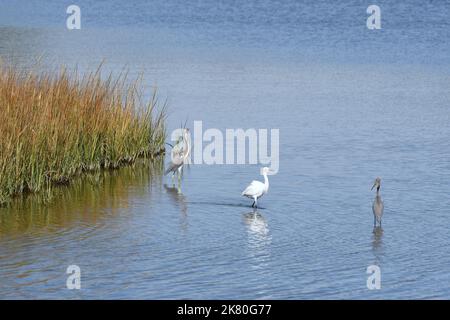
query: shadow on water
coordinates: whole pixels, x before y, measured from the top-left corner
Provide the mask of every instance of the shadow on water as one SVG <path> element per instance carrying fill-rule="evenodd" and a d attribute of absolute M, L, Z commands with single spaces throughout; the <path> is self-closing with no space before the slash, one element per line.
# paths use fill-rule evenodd
<path fill-rule="evenodd" d="M 140 195 L 145 196 L 148 192 L 148 187 L 153 179 L 159 178 L 163 169 L 159 163 L 150 163 L 142 161 L 130 167 L 126 167 L 116 170 L 98 172 L 84 175 L 71 181 L 69 185 L 55 189 L 54 195 L 49 203 L 44 200 L 44 196 L 37 194 L 15 198 L 8 207 L 0 208 L 0 239 L 4 236 L 12 236 L 30 232 L 50 232 L 59 229 L 65 229 L 77 224 L 94 225 L 98 223 L 107 216 L 114 216 L 130 206 L 132 200 Z"/>
<path fill-rule="evenodd" d="M 223 203 L 217 202 L 198 201 L 194 201 L 196 202 L 189 202 L 190 204 L 201 205 L 207 205 L 220 206 L 235 207 L 253 209 L 251 206 L 252 205 L 248 205 L 237 203 L 227 203 L 221 202 Z M 258 206 L 257 210 L 265 210 L 266 208 Z"/>

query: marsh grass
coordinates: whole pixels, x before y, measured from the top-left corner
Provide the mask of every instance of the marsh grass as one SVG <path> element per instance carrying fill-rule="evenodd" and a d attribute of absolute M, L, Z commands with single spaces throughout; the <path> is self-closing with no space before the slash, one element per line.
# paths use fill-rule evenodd
<path fill-rule="evenodd" d="M 65 68 L 56 73 L 47 72 L 25 71 L 10 66 L 0 65 L 0 205 L 7 203 L 13 196 L 29 193 L 46 193 L 50 199 L 54 185 L 70 183 L 70 179 L 87 171 L 118 168 L 125 165 L 134 163 L 138 158 L 148 158 L 153 159 L 164 152 L 165 130 L 165 104 L 160 109 L 155 90 L 149 103 L 142 103 L 141 77 L 130 83 L 125 73 L 105 78 L 101 77 L 100 67 L 95 71 L 79 76 L 76 71 L 69 72 Z"/>

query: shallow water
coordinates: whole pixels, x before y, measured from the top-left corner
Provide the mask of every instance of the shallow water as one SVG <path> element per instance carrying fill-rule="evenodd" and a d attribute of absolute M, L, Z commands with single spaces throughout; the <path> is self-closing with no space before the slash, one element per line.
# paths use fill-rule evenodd
<path fill-rule="evenodd" d="M 170 179 L 160 176 L 161 169 L 139 166 L 97 176 L 94 182 L 87 178 L 61 190 L 49 206 L 32 197 L 11 208 L 0 208 L 0 298 L 258 298 L 314 299 L 347 298 L 418 298 L 441 299 L 450 297 L 449 183 L 450 89 L 450 25 L 447 2 L 411 1 L 407 5 L 378 0 L 382 13 L 382 30 L 370 31 L 365 27 L 365 1 L 344 1 L 331 5 L 324 1 L 245 2 L 193 2 L 187 7 L 180 1 L 141 1 L 140 5 L 78 1 L 82 11 L 82 30 L 65 31 L 65 7 L 55 0 L 42 8 L 36 0 L 17 5 L 1 1 L 0 22 L 0 54 L 2 59 L 28 68 L 39 55 L 44 68 L 56 68 L 63 63 L 84 70 L 105 59 L 104 69 L 119 72 L 125 65 L 132 75 L 144 72 L 148 87 L 157 86 L 162 99 L 169 99 L 169 132 L 186 120 L 191 129 L 195 120 L 202 120 L 204 128 L 280 128 L 280 171 L 270 178 L 270 192 L 261 199 L 257 215 L 250 208 L 251 202 L 239 194 L 252 179 L 259 179 L 259 165 L 191 165 L 184 178 L 181 195 L 171 187 Z M 373 230 L 371 204 L 375 194 L 369 190 L 376 175 L 382 178 L 381 193 L 386 206 L 382 229 Z M 67 290 L 65 270 L 71 263 L 80 266 L 82 274 L 81 290 Z M 380 265 L 382 277 L 381 290 L 367 290 L 367 266 Z"/>

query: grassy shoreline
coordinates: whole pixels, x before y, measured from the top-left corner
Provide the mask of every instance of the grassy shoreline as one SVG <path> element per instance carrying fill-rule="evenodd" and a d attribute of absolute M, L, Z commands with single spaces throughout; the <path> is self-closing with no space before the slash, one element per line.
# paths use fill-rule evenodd
<path fill-rule="evenodd" d="M 46 192 L 50 195 L 56 185 L 69 183 L 71 178 L 84 172 L 117 168 L 134 163 L 139 158 L 154 158 L 164 152 L 165 130 L 165 107 L 158 110 L 158 103 L 155 90 L 149 103 L 143 103 L 140 90 L 140 80 L 129 82 L 123 74 L 103 79 L 100 75 L 100 68 L 81 77 L 75 72 L 70 73 L 64 69 L 55 74 L 45 72 L 25 71 L 9 66 L 0 65 L 0 205 L 6 204 L 14 197 L 21 194 Z"/>

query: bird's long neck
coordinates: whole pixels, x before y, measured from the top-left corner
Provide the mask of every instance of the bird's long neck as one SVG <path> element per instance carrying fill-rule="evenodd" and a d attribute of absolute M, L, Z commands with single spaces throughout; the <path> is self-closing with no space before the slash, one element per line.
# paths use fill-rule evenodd
<path fill-rule="evenodd" d="M 378 186 L 377 189 L 376 193 L 377 197 L 379 196 L 380 186 Z"/>
<path fill-rule="evenodd" d="M 268 178 L 267 173 L 265 173 L 263 174 L 264 178 L 264 185 L 266 189 L 267 191 L 269 187 L 269 182 Z"/>

